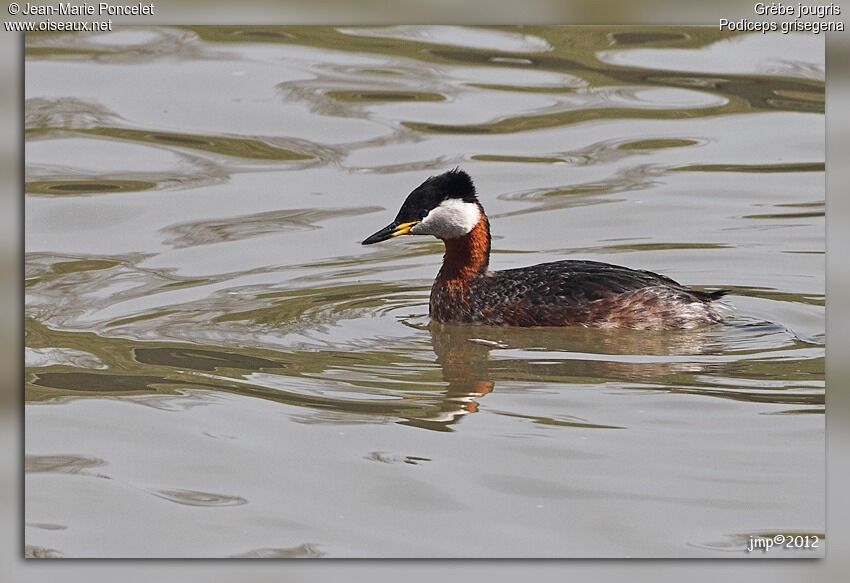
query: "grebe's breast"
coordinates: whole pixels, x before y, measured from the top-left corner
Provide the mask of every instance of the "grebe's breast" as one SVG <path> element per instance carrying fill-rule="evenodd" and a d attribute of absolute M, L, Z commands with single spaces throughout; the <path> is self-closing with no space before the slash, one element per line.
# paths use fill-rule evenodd
<path fill-rule="evenodd" d="M 722 292 L 708 293 L 692 290 L 667 277 L 655 273 L 597 262 L 569 260 L 542 264 L 524 268 L 484 273 L 465 281 L 436 280 L 432 291 L 431 304 L 432 317 L 442 321 L 521 326 L 560 326 L 575 325 L 610 328 L 664 329 L 689 328 L 720 321 L 721 316 L 711 302 L 721 296 Z"/>

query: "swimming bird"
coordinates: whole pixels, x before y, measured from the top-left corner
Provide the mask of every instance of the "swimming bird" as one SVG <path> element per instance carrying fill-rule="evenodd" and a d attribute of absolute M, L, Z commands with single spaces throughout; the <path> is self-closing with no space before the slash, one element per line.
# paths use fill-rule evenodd
<path fill-rule="evenodd" d="M 430 177 L 408 195 L 393 222 L 364 240 L 361 244 L 368 245 L 407 235 L 430 235 L 441 239 L 446 247 L 443 262 L 431 290 L 429 310 L 431 318 L 439 322 L 519 326 L 572 326 L 657 330 L 693 328 L 723 321 L 716 301 L 728 292 L 724 290 L 705 292 L 691 289 L 663 275 L 595 261 L 567 260 L 499 271 L 490 271 L 491 236 L 489 221 L 469 175 L 459 168 Z"/>

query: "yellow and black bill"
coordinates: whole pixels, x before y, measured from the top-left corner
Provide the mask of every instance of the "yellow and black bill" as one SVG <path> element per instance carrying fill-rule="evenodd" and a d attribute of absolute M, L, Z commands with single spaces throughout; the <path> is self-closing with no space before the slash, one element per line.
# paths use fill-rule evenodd
<path fill-rule="evenodd" d="M 394 222 L 365 239 L 362 243 L 364 245 L 372 244 L 384 241 L 394 237 L 410 234 L 410 229 L 420 221 L 413 221 L 411 222 Z"/>

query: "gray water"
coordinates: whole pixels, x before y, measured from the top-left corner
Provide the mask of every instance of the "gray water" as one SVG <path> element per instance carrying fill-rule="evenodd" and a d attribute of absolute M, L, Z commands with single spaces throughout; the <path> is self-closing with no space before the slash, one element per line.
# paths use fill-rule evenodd
<path fill-rule="evenodd" d="M 101 35 L 29 35 L 26 64 L 26 555 L 92 557 L 379 557 L 822 556 L 824 548 L 824 49 L 822 35 L 724 35 L 712 28 L 473 28 L 431 27 L 271 27 L 127 28 Z M 438 241 L 412 236 L 365 248 L 361 240 L 390 221 L 407 193 L 428 176 L 459 165 L 472 175 L 492 223 L 495 270 L 573 257 L 654 270 L 701 289 L 729 288 L 727 324 L 693 332 L 650 332 L 438 326 L 428 323 L 428 294 L 443 249 Z M 747 553 L 750 536 L 818 535 L 819 548 Z"/>

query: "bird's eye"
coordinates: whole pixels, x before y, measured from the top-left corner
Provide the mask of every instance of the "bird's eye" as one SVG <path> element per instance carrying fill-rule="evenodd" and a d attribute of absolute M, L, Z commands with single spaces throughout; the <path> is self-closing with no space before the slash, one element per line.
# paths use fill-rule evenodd
<path fill-rule="evenodd" d="M 418 214 L 420 220 L 425 218 L 428 214 L 429 211 L 424 209 L 422 210 L 420 210 Z"/>

